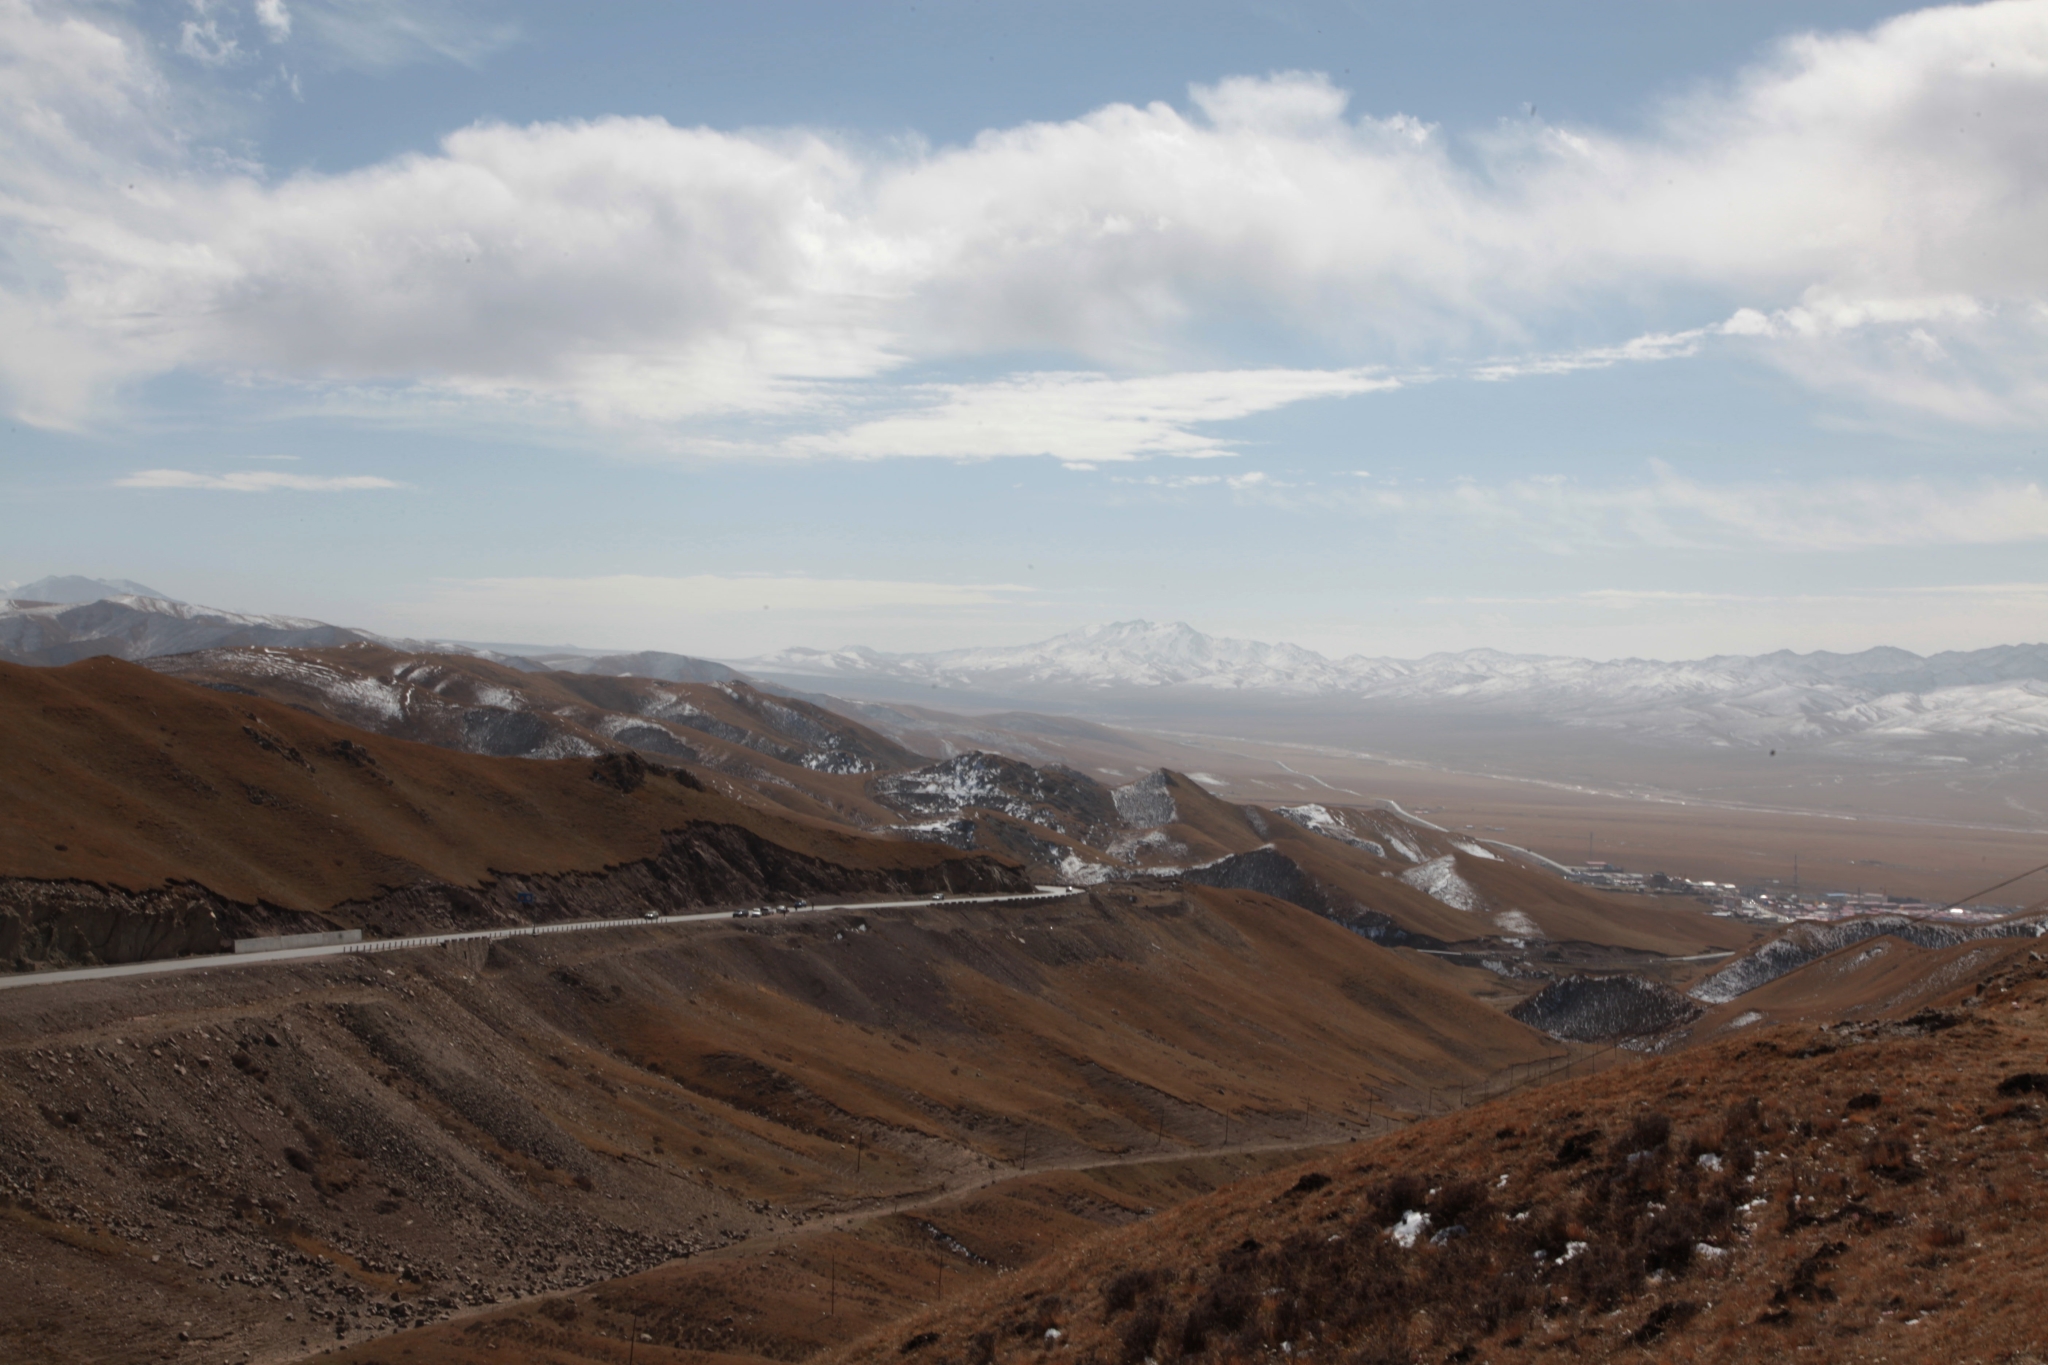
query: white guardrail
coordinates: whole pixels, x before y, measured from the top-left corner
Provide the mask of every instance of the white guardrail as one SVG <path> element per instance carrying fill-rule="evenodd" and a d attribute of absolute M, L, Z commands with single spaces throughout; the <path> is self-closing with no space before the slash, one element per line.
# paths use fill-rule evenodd
<path fill-rule="evenodd" d="M 662 916 L 650 916 L 545 924 L 348 942 L 337 947 L 341 953 L 365 953 L 438 946 L 467 941 L 494 941 L 547 934 L 755 918 L 779 918 L 789 915 L 858 912 L 891 909 L 1048 900 L 1080 894 L 1080 888 L 1039 886 L 1030 892 L 795 907 L 754 915 L 751 909 L 741 915 L 729 910 Z"/>

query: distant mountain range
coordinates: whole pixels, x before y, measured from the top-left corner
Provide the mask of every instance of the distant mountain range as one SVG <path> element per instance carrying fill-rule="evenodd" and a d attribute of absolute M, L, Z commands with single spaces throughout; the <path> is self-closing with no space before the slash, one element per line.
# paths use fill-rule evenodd
<path fill-rule="evenodd" d="M 467 654 L 521 669 L 713 684 L 748 677 L 771 684 L 861 698 L 971 707 L 1022 706 L 1098 716 L 1309 705 L 1358 713 L 1469 716 L 1553 727 L 1582 727 L 1657 742 L 1713 747 L 1799 745 L 1845 756 L 1893 756 L 1931 762 L 2019 756 L 2048 740 L 2048 644 L 2024 644 L 1923 656 L 1902 649 L 1726 656 L 1676 662 L 1636 659 L 1602 661 L 1477 649 L 1410 660 L 1362 656 L 1335 659 L 1298 646 L 1208 636 L 1183 623 L 1122 622 L 1091 627 L 1028 645 L 915 653 L 797 648 L 728 664 L 659 650 L 616 654 L 394 639 L 309 619 L 239 613 L 178 602 L 125 581 L 53 577 L 17 590 L 0 608 L 0 660 L 49 666 L 107 653 L 134 660 L 225 647 L 322 647 L 366 641 L 404 650 Z"/>
<path fill-rule="evenodd" d="M 18 601 L 60 604 L 84 604 L 115 596 L 129 595 L 175 602 L 175 598 L 145 585 L 124 579 L 105 580 L 73 575 L 47 577 L 5 591 L 7 597 Z"/>
<path fill-rule="evenodd" d="M 1065 704 L 1100 713 L 1208 697 L 1217 705 L 1309 700 L 1367 708 L 1475 713 L 1617 730 L 1688 743 L 1764 745 L 1795 740 L 1880 748 L 2029 743 L 2048 736 L 2048 644 L 2013 645 L 1924 657 L 1898 648 L 1875 648 L 1854 654 L 1780 652 L 1675 662 L 1635 659 L 1604 661 L 1478 649 L 1411 660 L 1355 656 L 1335 660 L 1299 646 L 1210 637 L 1182 623 L 1132 621 L 1092 627 L 1024 646 L 894 655 L 862 648 L 829 651 L 794 649 L 735 663 L 749 675 L 829 690 L 835 686 L 869 695 L 933 701 L 932 691 L 1035 705 Z"/>
<path fill-rule="evenodd" d="M 604 676 L 639 677 L 671 682 L 727 682 L 741 676 L 732 668 L 712 661 L 658 651 L 606 655 L 533 647 L 531 652 L 446 641 L 403 640 L 305 618 L 249 614 L 184 603 L 130 581 L 65 576 L 47 578 L 10 590 L 0 605 L 0 661 L 52 667 L 99 655 L 138 660 L 224 648 L 318 648 L 368 642 L 407 651 L 463 654 L 488 659 L 528 672 L 545 670 Z"/>

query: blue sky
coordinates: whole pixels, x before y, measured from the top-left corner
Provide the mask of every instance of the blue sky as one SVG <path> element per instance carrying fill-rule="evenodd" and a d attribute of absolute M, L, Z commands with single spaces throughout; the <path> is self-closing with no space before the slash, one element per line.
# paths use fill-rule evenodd
<path fill-rule="evenodd" d="M 2048 151 L 2048 1 L 1921 10 L 1853 3 L 615 5 L 584 7 L 284 0 L 79 4 L 0 0 L 0 584 L 66 571 L 141 579 L 187 599 L 425 635 L 744 656 L 794 644 L 920 649 L 1019 641 L 1134 615 L 1347 653 L 1414 655 L 1445 647 L 1675 657 L 1784 648 L 1965 648 L 2048 635 Z"/>

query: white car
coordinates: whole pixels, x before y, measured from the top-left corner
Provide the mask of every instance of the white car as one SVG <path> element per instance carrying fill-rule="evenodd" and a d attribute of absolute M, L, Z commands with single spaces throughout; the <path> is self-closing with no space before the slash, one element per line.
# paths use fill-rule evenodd
<path fill-rule="evenodd" d="M 945 891 L 931 894 L 930 900 L 934 902 L 942 901 L 945 897 Z"/>

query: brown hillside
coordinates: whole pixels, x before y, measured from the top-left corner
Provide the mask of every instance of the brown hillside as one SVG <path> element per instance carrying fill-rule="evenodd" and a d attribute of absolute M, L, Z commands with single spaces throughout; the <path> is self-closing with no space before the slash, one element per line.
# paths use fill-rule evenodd
<path fill-rule="evenodd" d="M 401 652 L 381 645 L 361 643 L 325 649 L 223 648 L 153 659 L 145 666 L 168 676 L 283 702 L 367 731 L 468 752 L 505 757 L 558 758 L 632 749 L 663 763 L 683 762 L 730 779 L 724 790 L 751 802 L 860 826 L 891 822 L 894 815 L 865 796 L 861 774 L 916 765 L 924 759 L 862 725 L 803 700 L 771 695 L 742 682 L 716 684 L 522 670 L 470 655 Z"/>
<path fill-rule="evenodd" d="M 467 888 L 504 875 L 592 872 L 659 855 L 672 832 L 712 824 L 834 866 L 930 873 L 955 864 L 969 882 L 989 867 L 940 846 L 878 841 L 824 823 L 761 811 L 659 773 L 585 758 L 549 761 L 484 757 L 377 736 L 265 699 L 213 691 L 108 658 L 53 669 L 0 666 L 0 876 L 42 883 L 87 883 L 134 892 L 191 883 L 231 900 L 315 913 L 428 880 Z"/>
<path fill-rule="evenodd" d="M 1614 896 L 1574 885 L 1551 873 L 1507 858 L 1487 859 L 1456 849 L 1448 836 L 1399 819 L 1386 811 L 1331 808 L 1363 837 L 1387 842 L 1389 832 L 1425 857 L 1453 856 L 1459 873 L 1481 897 L 1485 907 L 1475 912 L 1452 907 L 1399 879 L 1413 864 L 1404 858 L 1384 857 L 1305 828 L 1267 810 L 1237 806 L 1219 799 L 1182 774 L 1168 772 L 1167 785 L 1179 817 L 1167 830 L 1190 847 L 1192 858 L 1249 852 L 1269 842 L 1329 892 L 1334 907 L 1349 902 L 1386 918 L 1408 932 L 1447 943 L 1515 937 L 1498 922 L 1502 914 L 1516 911 L 1534 921 L 1546 939 L 1663 955 L 1684 955 L 1743 946 L 1756 936 L 1750 927 L 1716 918 L 1692 902 L 1637 896 Z"/>
<path fill-rule="evenodd" d="M 1106 1365 L 1239 1360 L 1274 1354 L 1358 1361 L 1753 1360 L 2027 1361 L 2048 1350 L 2038 1271 L 2048 1250 L 2048 1197 L 2040 1181 L 2048 1089 L 2048 970 L 2027 953 L 1906 1021 L 1773 1029 L 1568 1084 L 1549 1085 L 1349 1148 L 1341 1156 L 1196 1200 L 1143 1225 L 1105 1235 L 828 1357 L 835 1362 L 989 1363 L 1034 1359 L 1049 1349 Z M 1406 1246 L 1390 1233 L 1404 1224 L 1418 1234 Z"/>
<path fill-rule="evenodd" d="M 1707 1011 L 1688 1031 L 1691 1038 L 1706 1040 L 1726 1031 L 1748 1029 L 1764 1023 L 1813 1024 L 1842 1019 L 1871 1020 L 1905 1018 L 1971 982 L 2025 961 L 2037 950 L 2033 939 L 1988 939 L 1941 948 L 1923 948 L 1889 935 L 1852 944 Z"/>
<path fill-rule="evenodd" d="M 213 1358 L 281 1360 L 404 1325 L 648 1269 L 672 1258 L 832 1217 L 947 1201 L 1011 1165 L 1076 1167 L 1344 1139 L 1429 1086 L 1473 1082 L 1554 1051 L 1548 1042 L 1387 951 L 1297 908 L 1250 894 L 1109 887 L 1070 902 L 715 922 L 0 992 L 0 1275 L 22 1289 L 0 1305 L 0 1359 L 154 1361 L 187 1329 Z M 987 1261 L 1021 1265 L 1032 1241 L 1123 1221 L 1101 1183 L 1126 1190 L 1131 1208 L 1165 1203 L 1141 1181 L 1098 1174 L 1068 1190 L 1081 1213 L 979 1228 L 955 1207 L 947 1223 Z M 110 1282 L 125 1288 L 84 1316 L 71 1307 Z M 1188 1168 L 1195 1189 L 1211 1188 L 1226 1172 Z"/>

